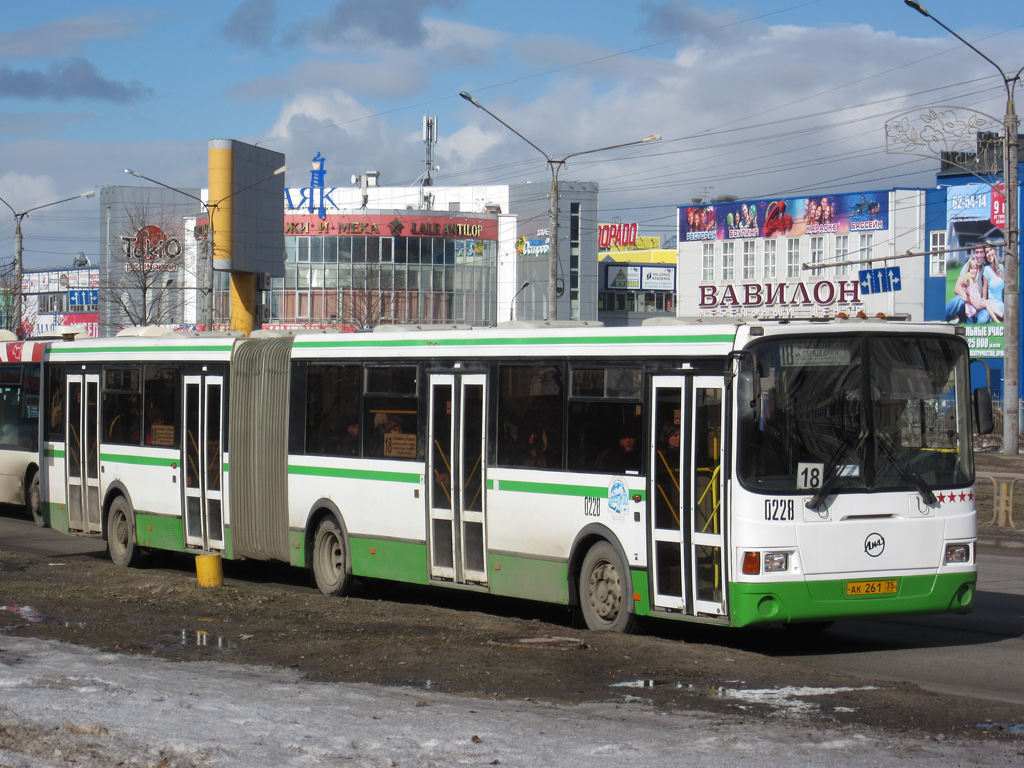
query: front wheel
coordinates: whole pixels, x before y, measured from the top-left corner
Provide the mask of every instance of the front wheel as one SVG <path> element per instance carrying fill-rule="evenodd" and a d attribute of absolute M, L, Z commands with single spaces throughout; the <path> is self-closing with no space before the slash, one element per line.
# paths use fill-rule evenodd
<path fill-rule="evenodd" d="M 594 631 L 609 631 L 629 633 L 637 629 L 637 617 L 628 610 L 624 597 L 625 585 L 625 568 L 615 551 L 609 543 L 602 541 L 592 547 L 584 559 L 579 582 L 580 607 L 587 628 Z"/>
<path fill-rule="evenodd" d="M 334 517 L 327 517 L 317 526 L 313 541 L 312 568 L 315 581 L 318 588 L 324 595 L 334 597 L 346 595 L 351 589 L 353 580 L 348 568 L 347 548 L 344 534 L 340 525 Z"/>
<path fill-rule="evenodd" d="M 29 484 L 26 496 L 26 511 L 31 517 L 38 527 L 46 527 L 46 523 L 42 511 L 40 483 L 40 477 L 38 472 L 33 475 Z"/>
<path fill-rule="evenodd" d="M 108 512 L 106 537 L 107 541 L 107 551 L 112 561 L 120 567 L 136 567 L 140 565 L 143 559 L 143 549 L 136 544 L 133 514 L 128 503 L 124 497 L 118 497 L 112 503 Z"/>

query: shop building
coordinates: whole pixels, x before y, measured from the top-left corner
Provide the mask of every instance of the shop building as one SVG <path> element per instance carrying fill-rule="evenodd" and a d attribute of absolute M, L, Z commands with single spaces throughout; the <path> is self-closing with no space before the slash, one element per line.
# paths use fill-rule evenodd
<path fill-rule="evenodd" d="M 656 236 L 641 236 L 638 223 L 599 224 L 598 238 L 600 273 L 600 285 L 598 291 L 598 319 L 608 326 L 638 326 L 646 319 L 659 316 L 674 316 L 676 312 L 676 265 L 677 253 L 675 247 L 662 247 L 661 238 Z"/>
<path fill-rule="evenodd" d="M 683 206 L 678 209 L 677 315 L 687 317 L 804 318 L 883 314 L 925 320 L 924 294 L 927 264 L 924 257 L 903 258 L 909 250 L 922 251 L 926 194 L 924 190 L 901 189 L 850 193 L 828 193 L 807 197 L 741 201 Z"/>
<path fill-rule="evenodd" d="M 24 271 L 22 275 L 23 323 L 25 337 L 39 337 L 51 335 L 66 327 L 75 326 L 82 328 L 87 336 L 100 337 L 100 269 L 89 265 L 82 254 L 71 267 Z"/>

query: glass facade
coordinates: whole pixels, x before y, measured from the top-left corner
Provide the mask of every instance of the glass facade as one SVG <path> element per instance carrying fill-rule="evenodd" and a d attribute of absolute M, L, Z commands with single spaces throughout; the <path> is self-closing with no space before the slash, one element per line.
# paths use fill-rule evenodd
<path fill-rule="evenodd" d="M 496 324 L 497 248 L 496 240 L 443 237 L 372 235 L 286 235 L 284 278 L 273 278 L 272 289 L 263 298 L 271 307 L 271 325 L 372 327 L 379 324 L 416 323 L 455 323 L 477 325 Z M 217 317 L 229 304 L 227 280 L 217 281 Z"/>

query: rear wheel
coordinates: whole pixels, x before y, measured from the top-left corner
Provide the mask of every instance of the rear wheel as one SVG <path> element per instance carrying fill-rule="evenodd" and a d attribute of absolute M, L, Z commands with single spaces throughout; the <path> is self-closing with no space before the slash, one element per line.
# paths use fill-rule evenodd
<path fill-rule="evenodd" d="M 136 567 L 140 565 L 143 559 L 143 549 L 137 545 L 135 538 L 134 518 L 129 505 L 125 498 L 120 496 L 112 502 L 108 513 L 106 537 L 108 553 L 112 561 L 120 567 Z"/>
<path fill-rule="evenodd" d="M 38 471 L 33 476 L 29 483 L 26 495 L 26 510 L 38 527 L 45 527 L 46 525 L 42 511 L 41 500 L 40 479 Z"/>
<path fill-rule="evenodd" d="M 633 632 L 637 627 L 636 615 L 628 611 L 626 600 L 630 597 L 626 592 L 625 567 L 610 544 L 602 541 L 591 547 L 584 560 L 579 582 L 580 609 L 588 629 L 596 631 Z"/>
<path fill-rule="evenodd" d="M 348 565 L 347 543 L 341 527 L 334 517 L 327 517 L 318 524 L 313 540 L 312 569 L 317 588 L 326 596 L 343 596 L 351 590 L 353 580 Z"/>

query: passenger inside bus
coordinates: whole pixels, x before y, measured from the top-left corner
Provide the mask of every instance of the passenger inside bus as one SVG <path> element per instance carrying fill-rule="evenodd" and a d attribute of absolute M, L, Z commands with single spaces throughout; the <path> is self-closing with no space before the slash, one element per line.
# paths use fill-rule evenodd
<path fill-rule="evenodd" d="M 641 452 L 638 438 L 639 430 L 636 424 L 629 421 L 620 426 L 615 433 L 616 443 L 608 447 L 597 457 L 597 471 L 608 473 L 629 472 L 639 472 L 641 463 Z"/>

